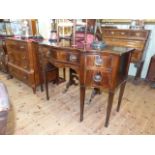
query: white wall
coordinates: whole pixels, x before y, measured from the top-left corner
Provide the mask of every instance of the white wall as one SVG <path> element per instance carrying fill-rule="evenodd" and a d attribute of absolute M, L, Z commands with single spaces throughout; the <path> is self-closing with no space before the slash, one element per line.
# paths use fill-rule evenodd
<path fill-rule="evenodd" d="M 50 35 L 51 27 L 51 20 L 49 19 L 38 19 L 39 31 L 39 32 L 44 38 L 45 39 L 49 39 Z"/>

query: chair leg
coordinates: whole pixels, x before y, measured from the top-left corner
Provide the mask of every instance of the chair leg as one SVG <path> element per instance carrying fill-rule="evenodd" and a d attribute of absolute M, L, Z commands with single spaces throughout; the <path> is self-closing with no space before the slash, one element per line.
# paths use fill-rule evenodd
<path fill-rule="evenodd" d="M 80 122 L 84 121 L 83 120 L 84 108 L 85 94 L 85 87 L 84 86 L 80 86 Z"/>

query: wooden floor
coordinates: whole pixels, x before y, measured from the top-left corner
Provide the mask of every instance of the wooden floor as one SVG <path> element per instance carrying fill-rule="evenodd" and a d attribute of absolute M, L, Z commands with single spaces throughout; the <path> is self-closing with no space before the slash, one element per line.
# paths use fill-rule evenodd
<path fill-rule="evenodd" d="M 17 134 L 21 135 L 42 134 L 91 134 L 95 135 L 106 134 L 113 134 L 111 135 L 120 134 L 155 134 L 155 89 L 151 89 L 145 82 L 142 82 L 138 85 L 134 85 L 130 80 L 127 84 L 122 102 L 121 108 L 119 113 L 116 112 L 116 106 L 118 98 L 118 92 L 115 96 L 113 107 L 110 120 L 110 124 L 108 128 L 104 127 L 105 116 L 107 101 L 107 94 L 103 93 L 100 95 L 96 96 L 90 105 L 87 104 L 90 96 L 91 90 L 87 90 L 86 94 L 85 105 L 84 120 L 81 124 L 79 121 L 79 86 L 71 86 L 67 93 L 63 93 L 66 83 L 63 83 L 57 86 L 51 83 L 49 84 L 50 92 L 50 100 L 46 102 L 45 92 L 40 92 L 40 89 L 38 87 L 37 93 L 34 95 L 31 88 L 16 79 L 7 80 L 5 74 L 0 72 L 0 78 L 7 86 L 9 92 L 11 103 L 11 108 L 9 114 L 8 125 L 7 130 L 7 134 Z"/>

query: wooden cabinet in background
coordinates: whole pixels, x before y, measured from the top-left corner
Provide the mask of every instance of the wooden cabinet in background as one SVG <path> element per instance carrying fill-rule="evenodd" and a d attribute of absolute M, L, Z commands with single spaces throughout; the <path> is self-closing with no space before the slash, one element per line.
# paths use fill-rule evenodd
<path fill-rule="evenodd" d="M 147 43 L 150 32 L 150 30 L 141 30 L 123 29 L 110 29 L 102 28 L 102 38 L 106 43 L 106 44 L 114 46 L 119 46 L 135 48 L 135 50 L 132 55 L 131 62 L 133 62 L 137 68 L 137 71 L 135 76 L 135 80 L 138 80 L 136 79 L 140 78 L 142 69 L 143 67 L 145 55 L 145 48 L 147 47 Z"/>
<path fill-rule="evenodd" d="M 12 76 L 17 78 L 25 83 L 31 87 L 33 87 L 32 88 L 34 92 L 35 93 L 37 85 L 41 84 L 40 83 L 40 77 L 38 63 L 37 52 L 38 48 L 38 44 L 34 42 L 27 40 L 23 40 L 17 39 L 10 38 L 6 39 L 6 44 L 8 56 L 8 66 L 9 74 Z"/>
<path fill-rule="evenodd" d="M 148 71 L 146 79 L 151 82 L 154 82 L 155 84 L 155 55 L 153 56 L 152 56 L 148 70 Z"/>

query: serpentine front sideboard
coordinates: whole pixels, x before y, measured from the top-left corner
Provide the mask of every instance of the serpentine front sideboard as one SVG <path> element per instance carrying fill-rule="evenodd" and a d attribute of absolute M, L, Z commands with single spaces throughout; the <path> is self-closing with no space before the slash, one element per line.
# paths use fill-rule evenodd
<path fill-rule="evenodd" d="M 83 119 L 84 107 L 85 95 L 85 91 L 87 87 L 95 88 L 99 88 L 103 90 L 107 90 L 109 94 L 107 107 L 106 114 L 105 126 L 107 127 L 109 122 L 110 115 L 112 107 L 113 100 L 116 88 L 120 87 L 120 91 L 117 109 L 118 112 L 120 107 L 120 106 L 125 86 L 128 75 L 128 71 L 131 57 L 131 53 L 135 50 L 132 48 L 109 46 L 105 47 L 104 49 L 100 51 L 98 50 L 94 50 L 90 47 L 88 47 L 84 46 L 80 48 L 75 46 L 74 47 L 68 46 L 62 43 L 58 43 L 40 42 L 39 45 L 39 53 L 45 53 L 41 55 L 48 61 L 43 62 L 42 66 L 44 71 L 46 67 L 46 62 L 50 63 L 59 68 L 69 67 L 77 72 L 79 76 L 80 92 L 80 121 L 84 120 Z"/>

